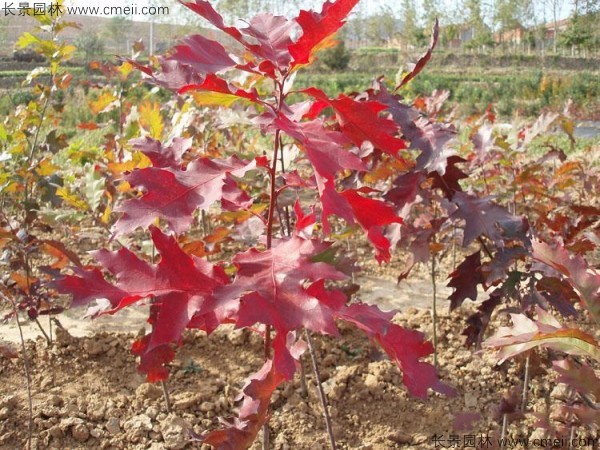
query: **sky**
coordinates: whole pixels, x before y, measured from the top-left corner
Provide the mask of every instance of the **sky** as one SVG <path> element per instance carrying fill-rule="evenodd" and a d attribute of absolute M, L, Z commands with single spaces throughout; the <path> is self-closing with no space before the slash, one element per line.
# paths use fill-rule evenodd
<path fill-rule="evenodd" d="M 136 7 L 139 13 L 143 7 L 152 5 L 159 6 L 168 6 L 170 10 L 169 16 L 165 17 L 154 17 L 153 20 L 171 22 L 176 21 L 183 7 L 174 0 L 99 0 L 93 3 L 88 0 L 65 0 L 65 4 L 71 6 L 96 6 L 105 7 L 109 6 L 120 7 Z M 389 8 L 400 16 L 401 4 L 401 0 L 362 0 L 355 9 L 360 9 L 361 13 L 365 15 L 377 14 L 385 7 Z M 563 6 L 559 14 L 559 18 L 563 18 L 569 16 L 571 2 L 568 0 L 562 0 Z M 536 8 L 536 14 L 538 22 L 544 15 L 542 9 L 542 5 L 547 4 L 544 0 L 533 0 Z M 451 0 L 443 0 L 440 2 L 442 10 L 449 11 L 456 10 L 456 3 Z M 321 0 L 302 0 L 303 4 L 311 6 L 320 5 Z M 151 16 L 143 16 L 139 14 L 130 17 L 135 20 L 151 20 Z M 551 20 L 551 15 L 548 8 L 545 14 L 547 22 Z M 289 4 L 284 0 L 280 0 L 282 8 Z M 321 6 L 316 6 L 319 11 Z M 278 14 L 282 11 L 274 11 Z M 420 0 L 416 0 L 418 4 Z"/>

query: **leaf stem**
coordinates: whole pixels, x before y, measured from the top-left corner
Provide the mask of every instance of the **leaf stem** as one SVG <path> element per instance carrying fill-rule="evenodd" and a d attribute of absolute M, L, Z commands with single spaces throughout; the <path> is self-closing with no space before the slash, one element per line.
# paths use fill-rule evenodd
<path fill-rule="evenodd" d="M 280 146 L 280 140 L 281 130 L 276 130 L 273 146 L 272 164 L 269 170 L 270 184 L 270 188 L 269 207 L 266 228 L 266 244 L 267 250 L 272 249 L 272 240 L 274 219 L 277 206 L 276 177 L 278 157 Z M 269 360 L 271 353 L 271 325 L 265 325 L 264 354 L 265 360 Z M 285 77 L 282 82 L 277 84 L 278 91 L 277 104 L 273 109 L 275 114 L 278 115 L 282 107 L 284 98 L 283 87 L 285 81 Z M 269 446 L 270 435 L 268 421 L 262 426 L 263 435 L 262 450 L 268 450 Z"/>

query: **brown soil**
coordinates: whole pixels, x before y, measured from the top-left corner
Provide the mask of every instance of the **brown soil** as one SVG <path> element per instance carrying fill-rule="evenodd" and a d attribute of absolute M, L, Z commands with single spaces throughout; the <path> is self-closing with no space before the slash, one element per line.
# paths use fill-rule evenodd
<path fill-rule="evenodd" d="M 76 337 L 61 329 L 56 329 L 56 341 L 49 347 L 42 338 L 26 342 L 33 389 L 33 449 L 176 449 L 201 447 L 188 441 L 189 429 L 198 433 L 218 427 L 218 416 L 229 417 L 235 412 L 235 399 L 245 378 L 261 366 L 262 343 L 258 336 L 242 330 L 223 329 L 208 337 L 198 332 L 187 333 L 174 361 L 168 386 L 173 412 L 167 413 L 161 385 L 146 383 L 136 371 L 136 360 L 128 351 L 134 335 L 100 331 L 90 336 Z M 389 361 L 359 332 L 347 327 L 341 328 L 341 340 L 315 337 L 339 449 L 360 449 L 435 448 L 432 435 L 458 435 L 462 444 L 465 435 L 499 437 L 501 424 L 496 411 L 504 392 L 510 388 L 519 389 L 523 376 L 523 365 L 514 360 L 497 367 L 491 352 L 475 354 L 463 347 L 461 335 L 465 310 L 442 317 L 438 328 L 441 378 L 458 389 L 458 395 L 453 398 L 432 394 L 427 401 L 411 398 L 401 383 L 401 372 Z M 273 399 L 271 426 L 271 449 L 329 449 L 314 383 L 309 373 L 308 398 L 303 398 L 299 379 L 277 391 Z M 0 449 L 23 448 L 27 436 L 28 406 L 22 358 L 0 360 Z M 544 362 L 533 364 L 527 410 L 548 413 L 546 404 L 565 397 L 565 390 L 555 384 L 545 372 Z M 432 328 L 429 310 L 410 307 L 395 318 L 399 324 L 431 334 Z M 509 435 L 546 437 L 543 432 L 534 430 L 533 421 L 514 416 L 510 420 Z M 482 416 L 471 428 L 461 429 L 454 424 L 456 414 L 474 411 Z M 585 430 L 577 428 L 578 434 L 585 435 Z"/>

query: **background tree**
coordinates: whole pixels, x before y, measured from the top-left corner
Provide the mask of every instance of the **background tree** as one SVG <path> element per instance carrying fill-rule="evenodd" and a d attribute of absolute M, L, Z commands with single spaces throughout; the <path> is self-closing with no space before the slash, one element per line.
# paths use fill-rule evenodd
<path fill-rule="evenodd" d="M 468 43 L 470 48 L 485 47 L 493 45 L 493 38 L 490 27 L 485 23 L 483 5 L 481 0 L 465 0 L 464 7 L 464 13 L 466 16 L 466 22 L 471 29 L 471 39 Z"/>
<path fill-rule="evenodd" d="M 430 30 L 435 22 L 436 18 L 440 19 L 441 15 L 441 10 L 439 6 L 439 2 L 435 0 L 423 0 L 422 18 L 422 22 L 424 26 L 425 30 Z M 441 23 L 442 27 L 443 26 L 448 24 Z"/>
<path fill-rule="evenodd" d="M 426 40 L 423 30 L 419 25 L 415 2 L 410 0 L 403 0 L 401 7 L 401 15 L 404 19 L 402 29 L 402 35 L 407 45 L 407 50 L 414 46 L 421 46 Z"/>
<path fill-rule="evenodd" d="M 347 48 L 346 48 L 344 40 L 340 40 L 339 44 L 332 48 L 327 49 L 322 52 L 319 58 L 329 69 L 336 71 L 341 71 L 347 69 L 350 59 L 351 59 L 351 55 Z"/>
<path fill-rule="evenodd" d="M 76 39 L 75 44 L 79 51 L 83 53 L 86 66 L 92 59 L 103 56 L 104 50 L 104 40 L 95 32 L 91 31 L 87 31 L 80 34 L 78 38 Z"/>
<path fill-rule="evenodd" d="M 130 38 L 131 20 L 125 16 L 114 16 L 109 19 L 101 33 L 106 40 L 111 43 L 111 50 L 112 50 L 118 53 L 128 52 L 130 48 Z"/>
<path fill-rule="evenodd" d="M 390 6 L 385 5 L 381 7 L 380 11 L 378 13 L 362 18 L 364 28 L 366 31 L 366 38 L 370 45 L 379 46 L 386 46 L 393 40 L 397 31 L 400 27 L 394 11 Z"/>
<path fill-rule="evenodd" d="M 0 48 L 4 50 L 0 53 L 6 53 L 6 54 L 10 53 L 8 48 L 10 45 L 8 41 L 8 31 L 9 21 L 8 17 L 1 16 L 0 19 Z"/>
<path fill-rule="evenodd" d="M 558 27 L 558 23 L 564 7 L 565 5 L 565 0 L 544 0 L 543 4 L 544 8 L 544 12 L 548 11 L 553 21 L 553 52 L 557 54 L 557 48 L 560 38 L 560 33 Z"/>

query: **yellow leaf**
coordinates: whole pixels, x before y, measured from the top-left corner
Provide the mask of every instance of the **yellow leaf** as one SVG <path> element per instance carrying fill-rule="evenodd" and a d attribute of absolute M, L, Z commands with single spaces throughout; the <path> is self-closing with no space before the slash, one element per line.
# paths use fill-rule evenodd
<path fill-rule="evenodd" d="M 235 102 L 242 99 L 240 97 L 230 94 L 213 92 L 203 91 L 201 92 L 195 92 L 193 95 L 194 100 L 198 105 L 211 106 L 222 106 L 229 107 Z"/>
<path fill-rule="evenodd" d="M 37 37 L 28 32 L 25 32 L 24 34 L 19 37 L 16 43 L 17 47 L 24 48 L 30 46 L 28 45 L 36 44 L 40 42 L 40 39 Z"/>
<path fill-rule="evenodd" d="M 147 156 L 137 150 L 136 152 L 134 152 L 131 160 L 125 162 L 119 163 L 109 163 L 108 168 L 112 173 L 117 175 L 126 172 L 130 172 L 136 169 L 140 169 L 152 166 L 151 165 L 151 161 Z"/>
<path fill-rule="evenodd" d="M 63 59 L 69 59 L 76 50 L 76 47 L 72 45 L 65 45 L 60 48 L 59 52 Z"/>
<path fill-rule="evenodd" d="M 108 197 L 108 201 L 105 209 L 103 214 L 101 218 L 101 222 L 105 224 L 108 224 L 110 220 L 110 216 L 112 212 L 112 208 L 111 206 L 113 198 L 110 192 L 106 191 L 105 192 L 106 196 Z"/>
<path fill-rule="evenodd" d="M 117 191 L 121 193 L 125 193 L 131 191 L 131 185 L 126 181 L 122 181 L 117 187 Z"/>
<path fill-rule="evenodd" d="M 8 135 L 4 126 L 1 122 L 0 124 L 0 141 L 2 142 L 6 142 L 8 139 Z"/>
<path fill-rule="evenodd" d="M 112 110 L 116 105 L 117 97 L 111 92 L 105 91 L 95 100 L 89 102 L 90 109 L 94 114 L 98 114 L 102 112 L 106 112 Z"/>
<path fill-rule="evenodd" d="M 60 197 L 68 204 L 79 210 L 85 210 L 89 209 L 89 208 L 86 202 L 78 198 L 74 194 L 69 193 L 67 189 L 63 187 L 59 187 L 56 191 L 56 195 Z"/>
<path fill-rule="evenodd" d="M 139 112 L 140 116 L 139 121 L 140 125 L 147 131 L 148 131 L 151 137 L 156 139 L 160 139 L 164 126 L 160 110 L 160 105 L 156 102 L 144 102 L 139 108 Z"/>
<path fill-rule="evenodd" d="M 574 132 L 575 126 L 575 122 L 572 120 L 566 118 L 562 120 L 561 125 L 563 130 L 570 136 L 572 136 Z"/>
<path fill-rule="evenodd" d="M 123 78 L 125 79 L 131 73 L 133 69 L 133 65 L 127 61 L 124 61 L 117 69 L 120 73 Z"/>
<path fill-rule="evenodd" d="M 43 159 L 39 164 L 37 170 L 36 168 L 36 173 L 41 176 L 49 176 L 55 173 L 59 168 L 58 166 L 54 165 L 51 161 L 47 159 Z"/>

